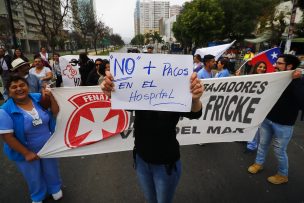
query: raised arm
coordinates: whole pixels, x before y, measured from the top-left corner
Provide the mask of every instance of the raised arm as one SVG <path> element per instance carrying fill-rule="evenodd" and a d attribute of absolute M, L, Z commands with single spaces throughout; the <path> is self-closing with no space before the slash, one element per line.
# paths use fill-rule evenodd
<path fill-rule="evenodd" d="M 104 78 L 103 82 L 101 84 L 101 88 L 104 93 L 108 96 L 111 97 L 111 92 L 114 91 L 114 85 L 113 81 L 114 79 L 110 72 L 111 71 L 106 71 L 106 76 Z"/>
<path fill-rule="evenodd" d="M 201 95 L 202 96 L 204 89 L 202 84 L 201 83 L 200 79 L 198 79 L 197 75 L 198 74 L 194 72 L 191 76 L 190 80 L 191 86 L 190 84 L 190 88 L 192 95 L 192 106 L 191 111 L 193 112 L 197 112 L 201 110 L 202 108 L 202 104 L 200 100 Z"/>

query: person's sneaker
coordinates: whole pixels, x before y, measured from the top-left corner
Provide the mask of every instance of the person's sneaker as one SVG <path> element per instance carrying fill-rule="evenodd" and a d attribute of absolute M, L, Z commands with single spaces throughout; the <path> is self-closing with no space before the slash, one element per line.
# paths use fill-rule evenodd
<path fill-rule="evenodd" d="M 63 196 L 62 190 L 61 190 L 56 193 L 52 194 L 52 196 L 54 200 L 58 200 L 62 198 Z"/>
<path fill-rule="evenodd" d="M 277 174 L 274 175 L 267 178 L 267 179 L 270 183 L 275 184 L 280 184 L 287 183 L 288 181 L 288 177 L 286 176 L 281 175 Z"/>
<path fill-rule="evenodd" d="M 252 174 L 256 174 L 257 173 L 263 169 L 263 166 L 259 164 L 255 163 L 253 164 L 248 168 L 248 172 Z"/>

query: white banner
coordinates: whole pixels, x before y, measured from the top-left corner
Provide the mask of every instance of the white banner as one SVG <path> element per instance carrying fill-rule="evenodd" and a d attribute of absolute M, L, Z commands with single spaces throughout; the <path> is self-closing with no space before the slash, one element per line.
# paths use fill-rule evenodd
<path fill-rule="evenodd" d="M 113 75 L 116 89 L 112 94 L 112 108 L 117 109 L 125 108 L 131 110 L 151 110 L 166 111 L 189 112 L 191 108 L 191 94 L 189 91 L 190 82 L 190 77 L 193 71 L 193 60 L 191 55 L 175 55 L 153 54 L 140 54 L 134 53 L 130 54 L 120 53 L 110 53 L 111 74 Z"/>
<path fill-rule="evenodd" d="M 203 58 L 206 55 L 210 54 L 214 56 L 215 56 L 215 60 L 218 60 L 223 53 L 227 50 L 234 44 L 236 40 L 234 40 L 234 41 L 228 44 L 219 45 L 210 47 L 201 48 L 196 50 L 195 55 L 198 54 Z"/>
<path fill-rule="evenodd" d="M 201 143 L 220 142 L 245 141 L 252 140 L 258 127 L 264 119 L 270 110 L 291 80 L 291 71 L 283 72 L 235 77 L 208 79 L 204 79 L 205 91 L 201 100 L 203 104 L 203 110 L 202 117 L 197 120 L 191 120 L 182 118 L 177 127 L 177 137 L 181 145 L 185 145 Z M 57 120 L 56 130 L 54 134 L 39 153 L 39 157 L 60 157 L 86 155 L 131 150 L 134 144 L 133 131 L 134 112 L 128 113 L 123 110 L 114 110 L 110 108 L 110 102 L 106 96 L 100 92 L 100 87 L 79 87 L 77 88 L 56 88 L 52 90 L 53 93 L 60 106 L 60 110 Z"/>
<path fill-rule="evenodd" d="M 78 62 L 79 56 L 77 55 L 64 55 L 66 56 L 61 56 L 59 59 L 61 68 L 63 84 L 64 87 L 71 87 L 80 86 L 81 82 L 81 79 L 79 71 L 79 66 Z M 104 59 L 108 59 L 108 56 L 102 56 L 98 55 L 100 56 L 88 56 L 91 60 L 95 61 L 98 58 Z"/>

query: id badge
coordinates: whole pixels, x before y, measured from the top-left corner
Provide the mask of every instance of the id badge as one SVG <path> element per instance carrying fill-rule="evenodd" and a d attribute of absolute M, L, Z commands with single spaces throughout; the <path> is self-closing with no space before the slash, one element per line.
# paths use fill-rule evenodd
<path fill-rule="evenodd" d="M 38 119 L 34 119 L 32 122 L 33 126 L 37 126 L 42 124 L 42 120 L 40 118 Z"/>

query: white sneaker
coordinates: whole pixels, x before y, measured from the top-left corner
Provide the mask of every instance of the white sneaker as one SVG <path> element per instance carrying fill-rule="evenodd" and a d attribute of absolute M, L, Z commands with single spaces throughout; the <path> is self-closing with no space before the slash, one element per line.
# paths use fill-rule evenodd
<path fill-rule="evenodd" d="M 63 197 L 63 193 L 61 189 L 60 191 L 59 191 L 56 193 L 52 194 L 52 196 L 54 200 L 58 200 L 62 198 Z"/>

